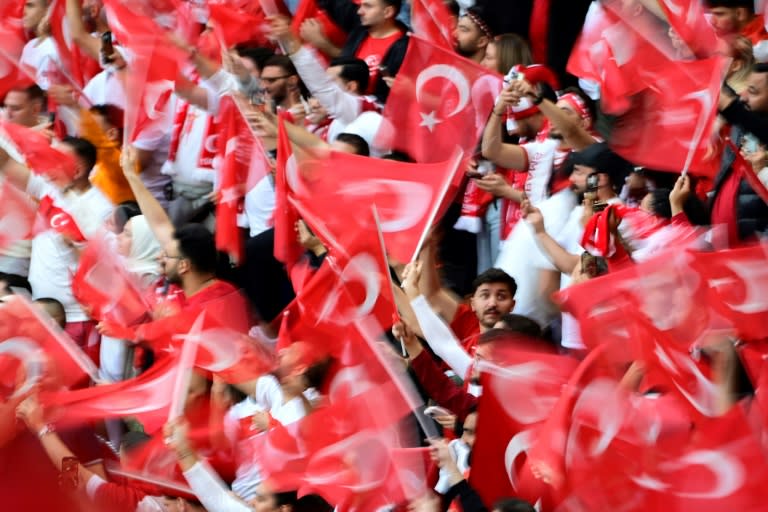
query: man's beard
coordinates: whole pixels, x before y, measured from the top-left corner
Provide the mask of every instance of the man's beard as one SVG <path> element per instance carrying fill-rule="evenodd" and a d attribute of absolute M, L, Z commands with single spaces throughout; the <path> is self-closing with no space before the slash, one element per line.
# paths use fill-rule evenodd
<path fill-rule="evenodd" d="M 466 58 L 470 58 L 473 57 L 477 50 L 476 48 L 469 50 L 471 49 L 465 49 L 463 48 L 458 44 L 455 45 L 455 50 L 457 54 Z"/>

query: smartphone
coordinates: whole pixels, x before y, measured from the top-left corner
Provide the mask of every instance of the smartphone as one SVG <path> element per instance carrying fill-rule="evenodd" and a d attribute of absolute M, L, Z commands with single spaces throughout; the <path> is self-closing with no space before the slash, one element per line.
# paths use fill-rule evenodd
<path fill-rule="evenodd" d="M 101 34 L 101 51 L 104 62 L 108 64 L 112 63 L 114 59 L 111 57 L 114 53 L 114 47 L 112 43 L 112 35 L 111 31 L 107 31 Z"/>
<path fill-rule="evenodd" d="M 79 460 L 75 457 L 62 457 L 61 471 L 59 475 L 59 487 L 66 490 L 76 490 L 79 484 Z"/>
<path fill-rule="evenodd" d="M 476 171 L 467 171 L 466 173 L 467 177 L 474 179 L 479 179 L 483 178 L 484 174 L 480 172 Z"/>
<path fill-rule="evenodd" d="M 587 178 L 586 184 L 586 188 L 587 192 L 596 193 L 599 187 L 599 177 L 597 173 L 591 173 Z"/>
<path fill-rule="evenodd" d="M 606 260 L 601 257 L 593 255 L 586 251 L 581 254 L 581 271 L 591 278 L 595 278 L 605 274 L 608 272 L 608 268 Z"/>
<path fill-rule="evenodd" d="M 445 416 L 452 415 L 452 412 L 446 409 L 439 406 L 430 406 L 424 409 L 424 413 L 429 416 L 433 417 L 440 416 Z"/>

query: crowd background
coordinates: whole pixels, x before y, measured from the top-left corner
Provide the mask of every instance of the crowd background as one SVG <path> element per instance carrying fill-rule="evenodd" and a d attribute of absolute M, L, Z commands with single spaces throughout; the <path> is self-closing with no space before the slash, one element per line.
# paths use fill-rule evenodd
<path fill-rule="evenodd" d="M 764 393 L 768 299 L 768 188 L 768 38 L 763 1 L 739 0 L 4 0 L 0 8 L 0 491 L 4 510 L 431 511 L 765 510 L 768 413 Z"/>

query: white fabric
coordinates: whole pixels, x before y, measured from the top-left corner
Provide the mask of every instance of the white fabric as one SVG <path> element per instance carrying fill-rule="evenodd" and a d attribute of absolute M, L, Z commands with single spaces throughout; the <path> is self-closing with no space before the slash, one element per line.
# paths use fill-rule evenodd
<path fill-rule="evenodd" d="M 434 311 L 424 296 L 420 296 L 411 301 L 411 305 L 425 339 L 435 353 L 439 357 L 462 379 L 466 378 L 472 363 L 472 359 L 462 346 L 449 327 Z"/>
<path fill-rule="evenodd" d="M 24 276 L 28 276 L 30 262 L 31 248 L 31 241 L 27 240 L 13 242 L 8 246 L 0 250 L 0 272 Z"/>
<path fill-rule="evenodd" d="M 224 483 L 210 466 L 205 462 L 198 462 L 183 473 L 187 481 L 197 497 L 208 512 L 252 512 L 252 508 L 240 501 L 230 494 Z"/>
<path fill-rule="evenodd" d="M 129 257 L 126 260 L 126 269 L 143 283 L 156 281 L 160 274 L 160 268 L 158 257 L 161 251 L 161 248 L 144 215 L 139 215 L 129 219 L 131 230 L 131 245 Z"/>
<path fill-rule="evenodd" d="M 209 135 L 207 142 L 203 140 L 206 131 L 209 115 L 206 111 L 190 104 L 187 111 L 179 137 L 178 146 L 174 161 L 167 160 L 162 167 L 163 174 L 173 177 L 173 181 L 191 185 L 198 185 L 202 183 L 213 183 L 215 179 L 215 171 L 211 168 L 197 167 L 204 143 L 208 144 L 210 148 L 215 148 L 217 133 Z M 183 108 L 182 100 L 177 100 L 176 109 Z M 215 149 L 211 152 L 216 153 Z"/>
<path fill-rule="evenodd" d="M 50 73 L 61 69 L 61 62 L 52 36 L 43 38 L 35 38 L 26 43 L 23 49 L 19 64 L 30 66 L 34 71 L 35 81 L 40 88 L 47 91 L 51 84 Z"/>
<path fill-rule="evenodd" d="M 528 172 L 524 189 L 527 197 L 533 206 L 537 206 L 548 197 L 547 191 L 553 168 L 561 164 L 570 151 L 561 149 L 561 140 L 548 138 L 542 141 L 535 141 L 526 143 L 519 146 L 526 151 L 528 159 Z"/>
<path fill-rule="evenodd" d="M 238 449 L 235 453 L 235 459 L 236 465 L 235 478 L 231 486 L 233 492 L 245 500 L 251 500 L 256 494 L 256 488 L 263 478 L 259 466 L 250 462 L 247 450 Z M 240 427 L 240 420 L 251 416 L 263 410 L 251 397 L 247 398 L 231 407 L 224 416 L 223 425 L 225 435 L 232 446 L 237 446 L 240 441 L 238 436 Z"/>
<path fill-rule="evenodd" d="M 275 208 L 275 190 L 271 175 L 266 175 L 245 195 L 244 202 L 244 222 L 240 225 L 249 229 L 250 236 L 253 237 L 271 228 L 272 224 L 273 213 Z"/>
<path fill-rule="evenodd" d="M 83 92 L 92 105 L 103 105 L 108 104 L 117 106 L 124 110 L 126 105 L 126 97 L 122 82 L 118 77 L 114 69 L 110 67 L 95 75 L 84 87 Z"/>
<path fill-rule="evenodd" d="M 34 298 L 48 297 L 56 299 L 64 305 L 67 322 L 87 321 L 88 317 L 74 298 L 71 290 L 72 276 L 76 270 L 78 260 L 75 252 L 54 229 L 50 229 L 38 234 L 33 240 L 29 276 Z M 113 206 L 105 196 L 94 186 L 81 195 L 71 190 L 64 194 L 41 177 L 36 175 L 31 175 L 27 187 L 27 192 L 38 200 L 47 195 L 51 196 L 57 206 L 70 214 L 86 239 L 98 232 L 112 212 Z"/>
<path fill-rule="evenodd" d="M 99 350 L 99 377 L 106 382 L 118 382 L 124 380 L 124 373 L 127 354 L 127 346 L 124 340 L 111 337 L 112 336 L 102 335 Z"/>
<path fill-rule="evenodd" d="M 389 153 L 391 148 L 377 145 L 377 140 L 376 136 L 384 120 L 383 116 L 379 112 L 367 111 L 362 113 L 353 121 L 344 128 L 343 132 L 358 135 L 364 139 L 368 144 L 371 157 L 377 158 Z M 328 140 L 333 141 L 339 135 L 331 133 L 332 123 L 329 129 Z"/>
<path fill-rule="evenodd" d="M 542 326 L 546 326 L 555 317 L 548 306 L 548 299 L 540 294 L 540 273 L 537 268 L 553 268 L 547 257 L 542 253 L 537 244 L 531 227 L 527 222 L 521 221 L 516 224 L 506 241 L 502 245 L 500 253 L 495 266 L 503 270 L 515 279 L 517 286 L 515 297 L 516 302 L 512 312 L 534 319 Z M 552 235 L 560 232 L 577 202 L 577 197 L 571 190 L 566 188 L 553 195 L 538 205 L 544 218 L 545 231 Z"/>
<path fill-rule="evenodd" d="M 463 475 L 469 468 L 469 457 L 471 450 L 469 446 L 460 439 L 453 439 L 448 446 L 449 452 L 456 463 L 459 470 Z M 442 467 L 439 472 L 439 477 L 434 489 L 438 494 L 445 494 L 452 486 L 450 482 L 451 475 Z"/>
<path fill-rule="evenodd" d="M 99 487 L 103 486 L 107 482 L 99 476 L 93 473 L 86 483 L 86 494 L 91 500 L 95 499 L 96 493 Z"/>
<path fill-rule="evenodd" d="M 222 68 L 220 68 L 211 76 L 206 79 L 200 81 L 200 86 L 206 90 L 207 96 L 207 112 L 212 115 L 217 115 L 219 110 L 221 96 L 238 91 L 238 81 L 236 77 Z"/>

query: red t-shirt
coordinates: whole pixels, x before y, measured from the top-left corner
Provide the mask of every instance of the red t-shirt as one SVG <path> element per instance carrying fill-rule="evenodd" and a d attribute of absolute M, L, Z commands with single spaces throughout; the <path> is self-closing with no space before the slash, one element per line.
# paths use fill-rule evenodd
<path fill-rule="evenodd" d="M 458 308 L 450 325 L 450 327 L 456 336 L 461 342 L 463 347 L 468 353 L 473 354 L 472 350 L 477 343 L 480 333 L 480 325 L 476 314 L 468 303 L 462 303 Z"/>
<path fill-rule="evenodd" d="M 358 49 L 355 56 L 365 61 L 368 65 L 370 74 L 368 87 L 365 94 L 372 94 L 375 88 L 375 84 L 379 74 L 379 67 L 385 55 L 392 44 L 402 37 L 402 33 L 398 31 L 391 35 L 383 38 L 374 38 L 370 36 L 366 37 Z"/>
<path fill-rule="evenodd" d="M 720 189 L 714 201 L 712 209 L 711 222 L 712 226 L 723 224 L 727 226 L 728 247 L 735 247 L 739 245 L 738 226 L 737 221 L 736 204 L 740 179 L 738 173 L 732 171 L 722 184 Z"/>

